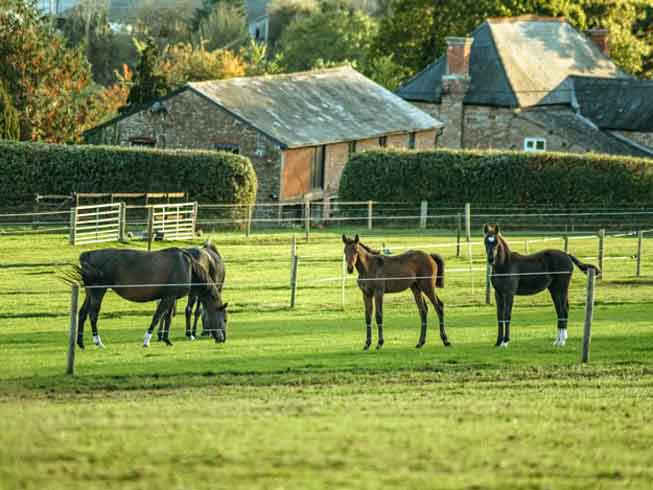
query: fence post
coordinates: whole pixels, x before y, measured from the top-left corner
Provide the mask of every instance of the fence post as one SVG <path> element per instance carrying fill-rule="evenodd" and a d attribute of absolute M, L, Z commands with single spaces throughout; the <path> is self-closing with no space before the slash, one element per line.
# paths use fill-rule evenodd
<path fill-rule="evenodd" d="M 291 286 L 290 309 L 295 307 L 296 292 L 297 276 L 297 266 L 296 241 L 295 237 L 293 236 L 291 244 L 291 274 L 290 278 Z"/>
<path fill-rule="evenodd" d="M 421 201 L 420 210 L 420 228 L 424 229 L 425 228 L 426 228 L 427 221 L 428 207 L 428 203 L 425 199 Z"/>
<path fill-rule="evenodd" d="M 591 338 L 591 332 L 593 312 L 594 300 L 595 272 L 595 268 L 591 268 L 588 270 L 587 289 L 587 294 L 585 310 L 584 331 L 582 349 L 582 362 L 586 364 L 589 360 L 589 354 Z"/>
<path fill-rule="evenodd" d="M 127 237 L 126 228 L 126 206 L 125 202 L 120 202 L 119 220 L 119 242 L 125 242 Z"/>
<path fill-rule="evenodd" d="M 604 269 L 603 265 L 604 261 L 605 243 L 605 229 L 600 229 L 598 237 L 599 237 L 598 251 L 598 266 L 601 271 L 601 277 L 604 277 Z"/>
<path fill-rule="evenodd" d="M 460 245 L 461 241 L 462 225 L 462 218 L 461 213 L 457 213 L 457 229 L 456 250 L 456 257 L 460 257 Z"/>
<path fill-rule="evenodd" d="M 192 236 L 195 237 L 197 236 L 197 225 L 199 210 L 199 204 L 196 200 L 193 204 L 192 226 Z"/>
<path fill-rule="evenodd" d="M 485 299 L 485 303 L 486 305 L 490 305 L 492 304 L 491 297 L 491 291 L 492 287 L 491 283 L 492 267 L 490 264 L 487 264 L 486 273 L 486 278 Z"/>
<path fill-rule="evenodd" d="M 636 276 L 639 277 L 641 276 L 641 260 L 643 248 L 643 231 L 640 230 L 638 233 L 638 237 L 636 265 Z"/>
<path fill-rule="evenodd" d="M 373 211 L 373 201 L 369 199 L 368 204 L 368 230 L 371 230 L 373 227 L 373 217 L 372 219 Z"/>
<path fill-rule="evenodd" d="M 563 236 L 564 248 L 564 252 L 567 253 L 569 252 L 569 237 L 566 235 Z"/>
<path fill-rule="evenodd" d="M 305 235 L 305 239 L 308 243 L 310 235 L 310 222 L 311 218 L 310 213 L 311 212 L 310 207 L 310 200 L 306 195 L 304 198 L 304 213 Z"/>
<path fill-rule="evenodd" d="M 76 216 L 77 208 L 73 206 L 70 210 L 69 233 L 69 244 L 74 245 L 75 245 L 76 239 L 75 241 L 76 229 Z"/>
<path fill-rule="evenodd" d="M 70 321 L 68 350 L 67 357 L 67 365 L 66 374 L 70 375 L 74 375 L 75 344 L 77 335 L 78 321 L 77 311 L 78 309 L 79 287 L 77 284 L 74 284 L 71 289 Z"/>
<path fill-rule="evenodd" d="M 153 227 L 154 215 L 154 208 L 150 206 L 148 209 L 147 232 L 147 247 L 148 251 L 151 251 L 152 244 L 153 238 L 153 233 L 154 225 Z"/>
<path fill-rule="evenodd" d="M 470 203 L 466 203 L 465 206 L 465 225 L 466 237 L 466 241 L 469 242 L 471 241 L 471 207 Z"/>
<path fill-rule="evenodd" d="M 529 255 L 529 241 L 527 240 L 525 240 L 525 254 Z"/>
<path fill-rule="evenodd" d="M 249 237 L 251 232 L 252 211 L 252 205 L 248 205 L 247 208 L 246 229 L 246 237 Z"/>
<path fill-rule="evenodd" d="M 346 278 L 346 257 L 344 253 L 343 252 L 342 261 L 342 268 L 341 291 L 341 304 L 343 311 L 345 308 L 345 300 Z"/>

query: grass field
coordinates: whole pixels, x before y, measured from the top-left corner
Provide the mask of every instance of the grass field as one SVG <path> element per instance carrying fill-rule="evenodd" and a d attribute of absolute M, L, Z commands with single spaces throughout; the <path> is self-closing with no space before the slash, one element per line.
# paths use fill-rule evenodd
<path fill-rule="evenodd" d="M 484 305 L 484 261 L 479 247 L 472 247 L 473 257 L 456 258 L 450 237 L 404 230 L 381 230 L 362 236 L 375 248 L 384 245 L 395 253 L 410 245 L 444 253 L 449 271 L 441 296 L 447 306 L 447 328 L 453 347 L 446 349 L 440 343 L 432 309 L 427 346 L 414 350 L 420 323 L 410 293 L 387 297 L 385 308 L 386 346 L 380 351 L 363 352 L 362 302 L 352 277 L 347 277 L 343 304 L 340 230 L 314 232 L 309 243 L 298 240 L 299 284 L 296 309 L 288 310 L 290 231 L 245 237 L 232 233 L 212 235 L 228 265 L 224 299 L 230 302 L 229 341 L 220 346 L 206 340 L 185 342 L 181 315 L 173 321 L 172 348 L 155 343 L 147 350 L 140 345 L 154 305 L 137 305 L 108 294 L 98 324 L 107 349 L 95 349 L 87 329 L 87 351 L 77 353 L 76 377 L 64 376 L 70 293 L 57 277 L 84 249 L 70 247 L 63 235 L 0 236 L 0 359 L 0 489 L 19 488 L 267 488 L 609 489 L 649 489 L 653 480 L 653 426 L 650 419 L 653 406 L 653 240 L 646 239 L 642 278 L 634 278 L 636 239 L 608 238 L 604 278 L 597 286 L 590 365 L 580 365 L 585 277 L 575 273 L 571 290 L 570 339 L 565 349 L 554 349 L 555 315 L 547 294 L 516 300 L 512 338 L 509 349 L 495 349 L 495 308 Z M 571 252 L 592 262 L 597 254 L 596 240 L 573 240 Z M 562 240 L 529 244 L 530 250 L 562 246 Z M 517 250 L 524 250 L 523 240 L 542 237 L 508 235 Z"/>

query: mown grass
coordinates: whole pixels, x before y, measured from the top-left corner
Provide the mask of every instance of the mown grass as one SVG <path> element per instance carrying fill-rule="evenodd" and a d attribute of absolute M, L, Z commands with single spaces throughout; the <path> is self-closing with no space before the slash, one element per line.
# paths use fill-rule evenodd
<path fill-rule="evenodd" d="M 563 349 L 554 349 L 555 315 L 547 295 L 519 298 L 513 317 L 513 341 L 508 349 L 494 349 L 495 311 L 484 304 L 484 272 L 468 273 L 468 257 L 455 258 L 455 247 L 439 248 L 435 244 L 451 243 L 451 238 L 400 230 L 378 231 L 368 238 L 370 245 L 398 250 L 415 245 L 444 253 L 450 273 L 441 295 L 447 305 L 448 334 L 455 346 L 446 350 L 439 341 L 432 311 L 427 347 L 415 350 L 419 322 L 410 293 L 388 297 L 385 308 L 386 346 L 380 351 L 363 352 L 362 304 L 354 282 L 346 280 L 344 309 L 341 300 L 341 245 L 339 232 L 316 231 L 307 245 L 299 239 L 300 270 L 296 310 L 288 309 L 290 232 L 254 235 L 246 240 L 239 234 L 212 235 L 229 265 L 224 298 L 230 302 L 229 341 L 222 346 L 206 341 L 184 342 L 182 315 L 173 322 L 173 348 L 154 343 L 147 351 L 140 345 L 154 305 L 133 305 L 108 294 L 100 319 L 100 332 L 108 348 L 77 351 L 75 378 L 64 376 L 68 323 L 69 291 L 56 277 L 83 249 L 68 246 L 63 236 L 0 237 L 0 355 L 3 361 L 0 376 L 0 488 L 488 488 L 649 488 L 653 477 L 652 429 L 650 419 L 653 378 L 652 307 L 653 253 L 646 255 L 641 278 L 635 278 L 632 258 L 637 246 L 633 238 L 608 239 L 604 279 L 598 283 L 590 365 L 580 365 L 585 277 L 577 273 L 572 282 L 569 344 Z M 576 240 L 571 251 L 581 257 L 596 257 L 596 240 Z M 484 268 L 479 247 L 474 247 L 471 267 Z M 544 245 L 560 247 L 561 241 Z"/>

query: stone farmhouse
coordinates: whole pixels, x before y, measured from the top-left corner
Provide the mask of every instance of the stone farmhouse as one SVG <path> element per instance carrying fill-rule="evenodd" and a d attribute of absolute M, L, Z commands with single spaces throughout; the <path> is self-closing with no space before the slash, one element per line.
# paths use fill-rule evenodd
<path fill-rule="evenodd" d="M 427 149 L 435 147 L 442 123 L 349 67 L 273 76 L 251 77 L 191 83 L 133 112 L 119 116 L 88 131 L 85 135 L 87 143 L 231 151 L 251 158 L 258 178 L 258 202 L 278 201 L 289 202 L 305 199 L 326 199 L 336 193 L 343 168 L 352 153 L 383 147 Z"/>
<path fill-rule="evenodd" d="M 447 38 L 447 53 L 406 82 L 397 92 L 401 97 L 444 122 L 446 127 L 438 144 L 450 148 L 489 148 L 537 151 L 590 152 L 653 157 L 653 81 L 638 80 L 622 72 L 609 57 L 609 32 L 603 29 L 594 29 L 584 34 L 575 30 L 562 18 L 524 16 L 512 18 L 490 18 L 476 29 L 469 38 Z"/>

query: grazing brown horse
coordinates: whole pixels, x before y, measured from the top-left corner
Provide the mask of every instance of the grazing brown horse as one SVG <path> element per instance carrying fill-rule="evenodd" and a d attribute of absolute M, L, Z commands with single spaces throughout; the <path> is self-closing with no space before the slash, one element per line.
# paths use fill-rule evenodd
<path fill-rule="evenodd" d="M 596 266 L 583 263 L 574 256 L 559 250 L 548 249 L 529 255 L 523 255 L 511 251 L 507 243 L 499 231 L 499 225 L 487 223 L 484 227 L 484 242 L 488 263 L 492 266 L 491 281 L 494 288 L 497 308 L 498 333 L 495 345 L 499 347 L 507 347 L 510 340 L 510 324 L 514 295 L 532 295 L 548 289 L 554 303 L 558 319 L 557 324 L 558 330 L 554 346 L 565 346 L 567 336 L 568 314 L 569 310 L 568 295 L 569 286 L 575 264 L 584 274 L 591 268 L 601 273 Z"/>
<path fill-rule="evenodd" d="M 163 341 L 171 345 L 168 337 L 171 309 L 176 299 L 188 295 L 192 288 L 196 288 L 199 299 L 204 309 L 203 320 L 212 334 L 216 342 L 224 342 L 226 338 L 226 311 L 227 303 L 223 304 L 220 292 L 212 281 L 208 270 L 188 252 L 177 247 L 153 252 L 123 249 L 107 249 L 85 252 L 80 255 L 80 265 L 76 267 L 71 279 L 77 279 L 85 287 L 86 297 L 79 313 L 77 344 L 84 350 L 83 331 L 86 318 L 90 317 L 94 343 L 100 347 L 104 347 L 97 330 L 97 322 L 101 304 L 107 289 L 112 289 L 122 298 L 135 302 L 145 302 L 160 300 L 144 339 L 144 347 L 148 347 L 153 330 L 163 315 L 167 315 Z"/>
<path fill-rule="evenodd" d="M 183 249 L 188 253 L 204 267 L 208 272 L 212 282 L 216 285 L 218 292 L 222 292 L 225 279 L 225 265 L 219 252 L 211 240 L 207 240 L 201 249 L 196 247 Z M 185 335 L 188 340 L 195 340 L 198 321 L 202 311 L 199 297 L 201 292 L 195 288 L 191 288 L 185 310 L 185 314 L 186 326 Z M 168 315 L 164 314 L 160 321 L 157 336 L 159 341 L 163 340 L 165 332 L 165 327 Z M 210 332 L 207 328 L 203 328 L 202 332 L 202 336 L 210 334 Z M 170 316 L 174 314 L 175 307 L 173 306 Z M 191 318 L 194 312 L 194 316 L 191 330 Z"/>
<path fill-rule="evenodd" d="M 362 292 L 365 305 L 366 337 L 364 349 L 370 349 L 372 333 L 372 310 L 374 301 L 376 308 L 376 321 L 378 329 L 378 339 L 377 350 L 384 345 L 383 328 L 383 294 L 401 292 L 409 288 L 412 290 L 421 320 L 421 333 L 416 347 L 420 348 L 425 344 L 427 327 L 427 307 L 423 294 L 431 301 L 438 315 L 441 340 L 446 347 L 450 345 L 445 331 L 444 312 L 444 305 L 436 293 L 436 287 L 444 287 L 444 261 L 439 254 L 430 254 L 420 251 L 408 251 L 398 256 L 383 256 L 360 242 L 358 235 L 351 239 L 342 234 L 348 273 L 353 273 L 354 268 L 359 272 L 358 285 Z"/>

